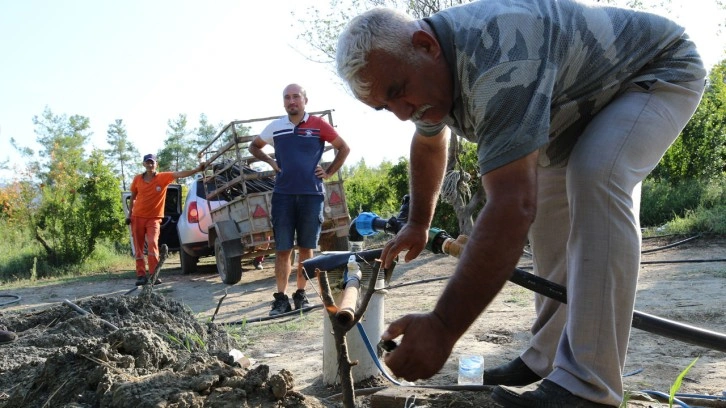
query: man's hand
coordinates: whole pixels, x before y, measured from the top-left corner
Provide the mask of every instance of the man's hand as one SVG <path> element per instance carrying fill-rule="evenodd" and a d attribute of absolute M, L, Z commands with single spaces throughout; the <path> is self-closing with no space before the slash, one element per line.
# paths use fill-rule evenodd
<path fill-rule="evenodd" d="M 400 252 L 407 251 L 404 261 L 408 262 L 416 258 L 422 251 L 425 247 L 428 239 L 428 226 L 409 222 L 400 230 L 396 236 L 387 243 L 384 248 L 381 255 L 382 264 L 385 268 L 389 268 Z"/>
<path fill-rule="evenodd" d="M 125 221 L 126 225 L 130 225 L 131 223 L 131 217 L 126 217 Z"/>
<path fill-rule="evenodd" d="M 404 335 L 399 345 L 393 352 L 386 354 L 385 359 L 386 364 L 396 376 L 403 378 L 408 381 L 412 381 L 429 378 L 438 372 L 447 360 L 457 339 L 450 335 L 444 322 L 433 313 L 407 315 L 393 322 L 383 334 L 381 340 L 392 340 L 401 335 Z"/>
<path fill-rule="evenodd" d="M 323 167 L 319 165 L 318 164 L 315 170 L 315 173 L 317 177 L 324 180 L 329 178 L 330 176 L 325 169 L 321 168 Z"/>

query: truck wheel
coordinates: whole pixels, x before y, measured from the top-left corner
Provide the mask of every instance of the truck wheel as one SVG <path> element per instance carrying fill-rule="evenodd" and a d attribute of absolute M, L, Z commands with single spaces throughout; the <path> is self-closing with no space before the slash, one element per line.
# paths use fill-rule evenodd
<path fill-rule="evenodd" d="M 180 260 L 182 273 L 185 275 L 189 274 L 196 273 L 196 270 L 198 261 L 198 257 L 193 256 L 186 253 L 183 248 L 179 250 L 180 256 Z"/>
<path fill-rule="evenodd" d="M 217 269 L 221 279 L 226 284 L 237 284 L 241 279 L 242 271 L 241 256 L 233 257 L 228 257 L 225 255 L 223 247 L 219 238 L 216 238 L 214 247 Z"/>

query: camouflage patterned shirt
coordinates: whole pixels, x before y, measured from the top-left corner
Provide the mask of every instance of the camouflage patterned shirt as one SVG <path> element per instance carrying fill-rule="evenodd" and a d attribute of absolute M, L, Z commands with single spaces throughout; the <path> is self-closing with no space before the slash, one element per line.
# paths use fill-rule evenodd
<path fill-rule="evenodd" d="M 694 81 L 705 78 L 706 72 L 694 44 L 684 32 L 684 28 L 669 19 L 649 13 L 620 8 L 584 4 L 570 0 L 484 0 L 446 9 L 425 19 L 434 30 L 453 75 L 454 97 L 452 112 L 439 125 L 417 123 L 417 131 L 423 135 L 433 135 L 449 125 L 454 132 L 478 144 L 479 167 L 483 174 L 540 149 L 540 166 L 563 165 L 579 135 L 589 121 L 615 96 L 631 83 L 659 80 L 670 82 Z"/>

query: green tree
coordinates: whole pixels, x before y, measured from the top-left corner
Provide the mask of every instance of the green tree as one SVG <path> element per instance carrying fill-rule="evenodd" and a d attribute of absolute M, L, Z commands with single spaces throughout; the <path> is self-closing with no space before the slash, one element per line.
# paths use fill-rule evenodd
<path fill-rule="evenodd" d="M 34 216 L 38 206 L 37 200 L 34 200 L 37 194 L 36 186 L 32 183 L 28 177 L 24 177 L 0 186 L 0 220 L 7 222 L 8 225 L 15 229 L 32 230 Z"/>
<path fill-rule="evenodd" d="M 202 113 L 199 118 L 199 126 L 195 130 L 196 138 L 195 142 L 196 150 L 198 151 L 202 149 L 212 142 L 218 131 L 222 126 L 216 126 L 210 123 L 209 122 L 206 114 Z"/>
<path fill-rule="evenodd" d="M 691 180 L 711 180 L 723 178 L 726 171 L 726 83 L 726 60 L 714 66 L 709 75 L 708 84 L 701 102 L 693 116 L 680 135 L 675 141 L 649 178 L 658 181 L 666 181 L 674 185 Z"/>
<path fill-rule="evenodd" d="M 168 120 L 168 124 L 167 137 L 164 142 L 164 146 L 158 154 L 158 161 L 159 169 L 165 171 L 177 171 L 186 170 L 197 166 L 196 149 L 193 141 L 189 140 L 191 133 L 187 128 L 188 123 L 186 114 L 179 114 L 177 118 Z"/>
<path fill-rule="evenodd" d="M 33 122 L 36 127 L 35 132 L 38 136 L 37 143 L 43 147 L 39 151 L 40 160 L 35 163 L 38 170 L 38 176 L 41 182 L 47 185 L 51 185 L 64 182 L 67 177 L 78 176 L 84 169 L 84 147 L 90 136 L 90 122 L 88 118 L 78 115 L 68 117 L 65 115 L 55 116 L 47 106 L 41 116 L 34 116 Z"/>
<path fill-rule="evenodd" d="M 97 240 L 104 237 L 117 237 L 122 225 L 119 195 L 119 182 L 105 162 L 101 151 L 94 151 L 88 160 L 85 156 L 84 146 L 90 136 L 88 117 L 76 116 L 54 115 L 47 107 L 42 116 L 34 118 L 38 144 L 43 147 L 39 152 L 40 160 L 30 165 L 38 168 L 40 206 L 35 215 L 34 234 L 45 250 L 49 264 L 59 266 L 79 263 L 88 258 L 95 248 Z"/>
<path fill-rule="evenodd" d="M 140 156 L 138 151 L 134 144 L 130 141 L 124 124 L 122 119 L 116 119 L 114 123 L 108 126 L 106 141 L 111 148 L 104 150 L 105 156 L 119 176 L 121 183 L 121 187 L 125 192 L 133 177 L 133 171 L 131 170 L 138 161 Z"/>
<path fill-rule="evenodd" d="M 80 210 L 83 217 L 91 221 L 86 232 L 91 246 L 87 247 L 89 254 L 93 251 L 97 239 L 108 239 L 114 241 L 127 239 L 126 230 L 123 226 L 124 216 L 119 190 L 120 186 L 118 178 L 114 174 L 112 168 L 107 164 L 102 150 L 94 150 L 87 161 L 87 173 L 82 183 L 79 191 L 83 199 L 83 205 Z"/>
<path fill-rule="evenodd" d="M 355 217 L 362 212 L 372 212 L 384 218 L 395 215 L 400 204 L 400 197 L 396 197 L 396 192 L 389 180 L 388 175 L 393 165 L 389 162 L 384 162 L 377 168 L 369 168 L 362 158 L 358 163 L 346 168 L 343 174 L 345 181 L 345 192 L 351 218 Z"/>
<path fill-rule="evenodd" d="M 400 157 L 397 163 L 390 168 L 387 179 L 393 191 L 394 199 L 398 200 L 400 203 L 405 195 L 409 194 L 410 190 L 409 183 L 409 163 L 408 159 L 404 157 Z"/>
<path fill-rule="evenodd" d="M 35 153 L 31 148 L 18 146 L 16 141 L 11 138 L 10 143 L 22 157 L 26 158 L 25 167 L 18 167 L 15 171 L 15 178 L 11 181 L 0 186 L 0 228 L 7 237 L 16 241 L 15 244 L 20 245 L 27 249 L 31 246 L 26 240 L 34 241 L 36 217 L 40 204 L 37 173 L 39 173 L 37 161 L 31 160 Z"/>
<path fill-rule="evenodd" d="M 441 204 L 437 208 L 433 218 L 434 226 L 444 229 L 454 236 L 461 234 L 471 235 L 474 225 L 474 220 L 483 206 L 486 198 L 480 181 L 477 151 L 477 145 L 462 138 L 458 138 L 454 136 L 450 142 L 447 169 L 444 179 L 440 199 Z"/>

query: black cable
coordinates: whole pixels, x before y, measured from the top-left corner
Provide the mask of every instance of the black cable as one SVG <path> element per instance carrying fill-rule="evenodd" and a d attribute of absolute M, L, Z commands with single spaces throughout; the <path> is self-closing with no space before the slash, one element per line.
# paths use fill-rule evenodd
<path fill-rule="evenodd" d="M 397 284 L 395 285 L 390 285 L 382 289 L 384 290 L 401 288 L 402 287 L 409 286 L 417 284 L 421 284 L 426 283 L 443 280 L 446 280 L 450 278 L 450 276 L 445 276 L 447 277 L 443 277 L 431 278 L 415 281 Z"/>
<path fill-rule="evenodd" d="M 701 233 L 696 235 L 692 236 L 683 240 L 667 245 L 647 250 L 642 250 L 641 253 L 642 254 L 654 252 L 671 248 L 688 242 L 698 238 L 701 237 Z"/>
<path fill-rule="evenodd" d="M 653 236 L 643 237 L 642 240 L 650 240 L 655 239 L 666 238 L 676 236 L 681 236 L 684 234 L 676 234 L 675 233 L 671 234 L 655 235 Z"/>
<path fill-rule="evenodd" d="M 242 325 L 261 322 L 287 317 L 292 317 L 300 315 L 302 313 L 306 313 L 313 310 L 324 307 L 322 304 L 317 304 L 300 309 L 272 316 L 268 316 L 250 319 L 244 319 L 239 321 L 219 323 L 219 324 L 224 325 Z"/>
<path fill-rule="evenodd" d="M 659 264 L 682 263 L 697 263 L 720 262 L 726 262 L 726 258 L 717 258 L 715 259 L 704 259 L 682 260 L 674 260 L 652 261 L 641 261 L 640 264 Z"/>

